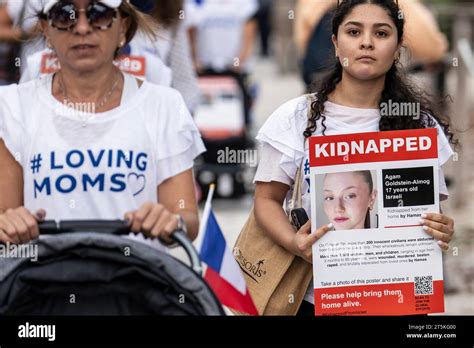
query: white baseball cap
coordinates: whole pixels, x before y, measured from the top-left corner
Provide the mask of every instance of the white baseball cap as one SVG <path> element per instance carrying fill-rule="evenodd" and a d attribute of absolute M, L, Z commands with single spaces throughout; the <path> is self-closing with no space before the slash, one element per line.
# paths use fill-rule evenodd
<path fill-rule="evenodd" d="M 46 14 L 50 11 L 53 6 L 57 4 L 60 0 L 43 0 L 43 13 Z M 100 0 L 96 2 L 98 2 L 102 3 L 107 6 L 113 8 L 117 8 L 121 5 L 122 1 L 123 0 Z"/>

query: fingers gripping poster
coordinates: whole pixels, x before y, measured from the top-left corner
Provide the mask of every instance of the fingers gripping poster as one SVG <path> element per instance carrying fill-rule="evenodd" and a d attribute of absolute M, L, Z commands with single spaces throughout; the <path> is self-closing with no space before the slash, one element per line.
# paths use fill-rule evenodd
<path fill-rule="evenodd" d="M 313 259 L 315 307 L 315 315 L 406 315 L 444 312 L 444 301 L 442 263 L 442 253 L 433 237 L 424 232 L 420 223 L 421 215 L 427 212 L 439 212 L 438 158 L 437 129 L 423 129 L 314 137 L 310 138 L 310 145 L 312 226 L 313 230 L 331 222 L 335 229 L 327 233 L 313 245 Z"/>

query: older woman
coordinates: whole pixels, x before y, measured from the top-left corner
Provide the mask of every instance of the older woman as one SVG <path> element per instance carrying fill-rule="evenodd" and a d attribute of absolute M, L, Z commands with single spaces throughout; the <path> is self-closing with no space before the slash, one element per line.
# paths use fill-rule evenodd
<path fill-rule="evenodd" d="M 62 68 L 57 72 L 20 85 L 12 85 L 0 89 L 0 160 L 2 167 L 0 174 L 0 242 L 25 243 L 38 237 L 38 222 L 47 216 L 53 219 L 128 219 L 132 231 L 155 237 L 166 243 L 170 242 L 169 236 L 178 225 L 183 224 L 192 240 L 196 237 L 198 229 L 198 216 L 192 170 L 194 158 L 204 151 L 203 143 L 180 94 L 172 89 L 137 80 L 130 75 L 120 72 L 113 63 L 118 51 L 131 40 L 138 29 L 152 33 L 147 17 L 137 12 L 127 1 L 115 0 L 90 1 L 86 0 L 62 1 L 46 0 L 40 18 L 47 45 L 55 50 Z"/>

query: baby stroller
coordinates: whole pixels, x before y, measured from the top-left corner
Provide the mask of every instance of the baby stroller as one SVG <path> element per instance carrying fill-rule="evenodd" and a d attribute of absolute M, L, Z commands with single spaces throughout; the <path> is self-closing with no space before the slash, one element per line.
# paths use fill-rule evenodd
<path fill-rule="evenodd" d="M 223 309 L 212 291 L 201 277 L 202 269 L 198 254 L 183 232 L 174 232 L 173 239 L 184 248 L 190 259 L 192 269 L 180 261 L 144 243 L 120 236 L 131 233 L 123 221 L 70 221 L 61 223 L 47 222 L 40 224 L 41 237 L 36 242 L 16 247 L 17 256 L 21 254 L 17 250 L 37 250 L 37 260 L 24 257 L 0 259 L 0 315 L 26 315 L 31 316 L 80 315 L 225 315 Z"/>
<path fill-rule="evenodd" d="M 216 183 L 216 198 L 239 198 L 248 192 L 253 177 L 248 164 L 248 158 L 254 148 L 254 143 L 249 134 L 251 123 L 251 99 L 245 77 L 237 73 L 231 72 L 216 72 L 208 70 L 199 77 L 199 84 L 202 97 L 202 101 L 195 111 L 194 118 L 203 138 L 207 151 L 196 163 L 197 181 L 205 198 L 210 183 Z"/>

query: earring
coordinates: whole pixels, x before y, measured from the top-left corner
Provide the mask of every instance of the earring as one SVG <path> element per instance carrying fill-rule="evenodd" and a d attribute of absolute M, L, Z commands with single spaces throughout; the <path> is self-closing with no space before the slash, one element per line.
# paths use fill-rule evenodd
<path fill-rule="evenodd" d="M 121 41 L 119 44 L 119 48 L 122 48 L 124 46 L 125 42 L 126 41 Z"/>
<path fill-rule="evenodd" d="M 49 41 L 49 40 L 46 42 L 47 48 L 52 49 L 53 48 L 51 43 Z"/>

